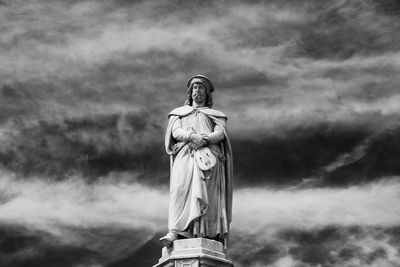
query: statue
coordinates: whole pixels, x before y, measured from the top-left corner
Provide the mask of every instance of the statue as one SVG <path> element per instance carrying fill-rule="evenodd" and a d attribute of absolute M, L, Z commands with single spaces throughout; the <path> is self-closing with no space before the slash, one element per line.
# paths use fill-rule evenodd
<path fill-rule="evenodd" d="M 212 94 L 214 87 L 211 81 L 203 75 L 197 75 L 188 80 L 187 99 L 184 106 L 174 109 L 168 114 L 169 118 L 165 139 L 166 150 L 170 157 L 170 196 L 168 226 L 169 233 L 160 239 L 163 246 L 170 247 L 175 239 L 182 238 L 194 238 L 199 237 L 211 239 L 222 242 L 226 251 L 228 241 L 229 227 L 232 216 L 232 151 L 226 129 L 227 118 L 225 114 L 212 108 L 213 103 Z"/>

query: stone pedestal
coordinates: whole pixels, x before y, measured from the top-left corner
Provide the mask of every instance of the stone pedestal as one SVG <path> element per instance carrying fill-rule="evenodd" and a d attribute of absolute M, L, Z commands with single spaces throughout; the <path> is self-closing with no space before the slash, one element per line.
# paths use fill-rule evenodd
<path fill-rule="evenodd" d="M 160 262 L 152 267 L 233 267 L 233 262 L 227 259 L 223 250 L 223 243 L 212 240 L 201 238 L 193 238 L 191 239 L 187 239 L 175 240 L 171 248 L 164 247 L 162 250 L 162 256 L 159 261 Z"/>

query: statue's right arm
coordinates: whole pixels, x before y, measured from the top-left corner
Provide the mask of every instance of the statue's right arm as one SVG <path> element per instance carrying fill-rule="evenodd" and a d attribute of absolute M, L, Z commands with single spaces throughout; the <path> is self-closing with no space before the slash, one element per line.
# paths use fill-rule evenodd
<path fill-rule="evenodd" d="M 189 131 L 183 129 L 182 124 L 180 118 L 176 119 L 172 127 L 172 135 L 176 140 L 181 141 L 186 141 L 190 140 L 190 135 L 193 133 Z"/>

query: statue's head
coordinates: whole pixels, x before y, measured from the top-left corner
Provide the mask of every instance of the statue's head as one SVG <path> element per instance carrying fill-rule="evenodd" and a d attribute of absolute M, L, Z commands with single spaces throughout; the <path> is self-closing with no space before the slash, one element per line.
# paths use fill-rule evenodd
<path fill-rule="evenodd" d="M 193 98 L 199 97 L 199 99 L 201 99 L 201 95 L 197 96 L 198 93 L 201 94 L 200 92 L 203 91 L 205 92 L 205 106 L 209 107 L 211 108 L 213 104 L 212 93 L 214 91 L 214 87 L 212 83 L 206 76 L 202 75 L 196 75 L 194 76 L 188 80 L 187 85 L 188 88 L 187 93 L 187 98 L 184 105 L 188 105 L 192 106 L 193 102 Z"/>

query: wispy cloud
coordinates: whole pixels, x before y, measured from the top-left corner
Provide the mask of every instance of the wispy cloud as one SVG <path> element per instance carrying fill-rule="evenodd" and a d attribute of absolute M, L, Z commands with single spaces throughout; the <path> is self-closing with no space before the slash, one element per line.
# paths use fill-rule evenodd
<path fill-rule="evenodd" d="M 356 246 L 363 250 L 358 253 L 367 253 L 381 247 L 388 256 L 382 260 L 400 261 L 390 250 L 396 249 L 390 243 L 391 236 L 390 229 L 397 226 L 400 216 L 398 205 L 400 187 L 398 182 L 394 180 L 343 189 L 333 189 L 329 188 L 298 190 L 251 189 L 247 188 L 235 191 L 234 208 L 234 219 L 232 225 L 232 243 L 231 254 L 241 264 L 249 260 L 244 255 L 253 255 L 269 243 L 274 252 L 275 266 L 289 262 L 304 261 L 289 249 L 296 247 L 303 238 L 316 232 L 321 232 L 320 240 L 314 242 L 328 242 L 326 234 L 332 231 L 330 239 L 334 238 L 335 242 L 344 242 L 345 246 Z M 115 229 L 115 235 L 120 231 L 142 231 L 143 236 L 136 236 L 137 245 L 144 242 L 156 232 L 166 231 L 168 194 L 167 189 L 154 189 L 135 183 L 126 182 L 127 177 L 114 175 L 112 183 L 108 178 L 101 182 L 87 184 L 75 178 L 61 182 L 46 182 L 41 179 L 17 180 L 3 172 L 1 179 L 0 190 L 1 194 L 0 219 L 3 224 L 18 225 L 42 231 L 63 240 L 63 244 L 81 246 L 90 242 L 102 243 L 100 234 L 98 241 L 89 235 L 82 234 L 82 229 Z M 258 260 L 265 264 L 261 256 L 255 256 L 253 264 Z M 382 240 L 373 235 L 380 233 L 386 237 Z M 102 245 L 97 250 L 107 254 Z M 248 252 L 246 244 L 252 248 Z M 291 260 L 287 257 L 298 257 Z M 377 229 L 368 233 L 369 229 Z M 247 242 L 239 242 L 240 238 Z M 92 244 L 91 249 L 97 249 Z"/>
<path fill-rule="evenodd" d="M 57 226 L 68 226 L 79 227 L 90 226 L 94 227 L 112 225 L 123 227 L 142 228 L 149 228 L 155 231 L 164 230 L 167 213 L 168 192 L 166 190 L 154 189 L 135 183 L 127 183 L 130 179 L 127 174 L 113 175 L 113 181 L 105 179 L 92 184 L 85 183 L 80 179 L 74 178 L 61 182 L 46 182 L 41 179 L 17 180 L 9 174 L 3 173 L 1 179 L 2 204 L 1 209 L 1 221 L 9 223 L 23 223 L 44 230 L 52 232 Z M 305 230 L 328 225 L 336 225 L 349 226 L 356 225 L 389 227 L 397 225 L 400 215 L 400 211 L 396 204 L 398 200 L 399 184 L 394 180 L 344 188 L 333 189 L 329 188 L 293 190 L 254 189 L 246 188 L 235 191 L 233 232 L 238 231 L 244 231 L 250 235 L 266 230 L 274 231 L 285 228 L 297 227 Z M 144 202 L 148 208 L 143 209 Z"/>
<path fill-rule="evenodd" d="M 373 24 L 368 31 L 375 33 L 380 43 L 387 43 L 386 36 L 396 32 L 389 22 L 394 17 L 375 12 L 373 3 L 357 5 L 347 2 L 331 2 L 315 7 L 312 1 L 305 4 L 283 3 L 233 3 L 227 6 L 215 1 L 210 8 L 184 6 L 181 10 L 174 8 L 174 2 L 163 1 L 150 3 L 140 2 L 122 6 L 115 2 L 102 3 L 90 1 L 60 3 L 49 6 L 43 0 L 28 4 L 5 3 L 6 33 L 2 38 L 2 66 L 3 83 L 14 85 L 19 91 L 24 87 L 34 87 L 36 93 L 31 95 L 45 103 L 56 101 L 72 106 L 86 106 L 88 102 L 100 102 L 107 106 L 111 101 L 139 105 L 151 101 L 143 95 L 152 95 L 165 107 L 179 105 L 182 101 L 171 101 L 182 95 L 185 81 L 192 73 L 203 72 L 210 75 L 217 85 L 218 104 L 242 125 L 241 115 L 236 110 L 252 113 L 255 109 L 273 119 L 263 121 L 272 127 L 281 120 L 288 124 L 297 119 L 310 122 L 345 117 L 357 122 L 357 115 L 387 108 L 386 101 L 374 102 L 382 96 L 391 97 L 396 94 L 399 80 L 395 74 L 399 68 L 398 53 L 392 49 L 384 50 L 374 53 L 356 53 L 351 57 L 333 59 L 329 56 L 316 59 L 306 54 L 293 54 L 290 49 L 305 45 L 297 40 L 304 37 L 312 49 L 320 47 L 317 41 L 333 38 L 332 42 L 323 45 L 325 49 L 334 48 L 337 40 L 346 45 L 346 41 L 335 39 L 335 16 L 363 36 L 363 23 L 367 20 Z M 307 39 L 307 32 L 320 31 L 321 24 L 326 31 L 321 33 L 315 41 Z M 366 44 L 361 42 L 350 46 L 361 51 Z M 239 101 L 249 91 L 253 95 L 252 99 Z M 296 119 L 288 120 L 281 116 L 285 114 Z M 270 101 L 274 103 L 273 107 L 264 108 Z M 201 15 L 194 17 L 190 14 L 195 11 Z M 259 123 L 254 123 L 249 126 L 258 127 Z M 395 107 L 390 112 L 398 112 Z"/>
<path fill-rule="evenodd" d="M 292 226 L 305 229 L 309 229 L 325 225 L 340 225 L 345 226 L 358 225 L 371 226 L 378 225 L 387 227 L 390 226 L 396 226 L 400 215 L 400 210 L 393 204 L 397 201 L 399 189 L 397 182 L 384 182 L 350 187 L 346 189 L 341 188 L 335 189 L 329 188 L 297 190 L 292 191 L 282 190 L 277 191 L 265 189 L 243 189 L 235 192 L 235 205 L 236 219 L 233 226 L 238 229 L 243 229 L 250 234 L 265 230 L 267 225 L 269 230 Z M 249 216 L 239 216 L 242 214 L 248 214 Z M 250 223 L 252 227 L 245 227 Z M 386 203 L 394 203 L 390 206 Z"/>
<path fill-rule="evenodd" d="M 106 179 L 103 183 L 87 184 L 77 176 L 63 182 L 47 182 L 42 179 L 18 180 L 3 173 L 1 179 L 1 188 L 2 200 L 0 220 L 4 223 L 11 224 L 19 224 L 58 235 L 61 228 L 110 227 L 137 229 L 145 228 L 157 232 L 165 229 L 164 223 L 167 213 L 168 193 L 133 183 L 126 183 L 131 179 L 130 174 L 113 174 L 113 183 Z M 147 209 L 142 207 L 146 203 Z"/>

